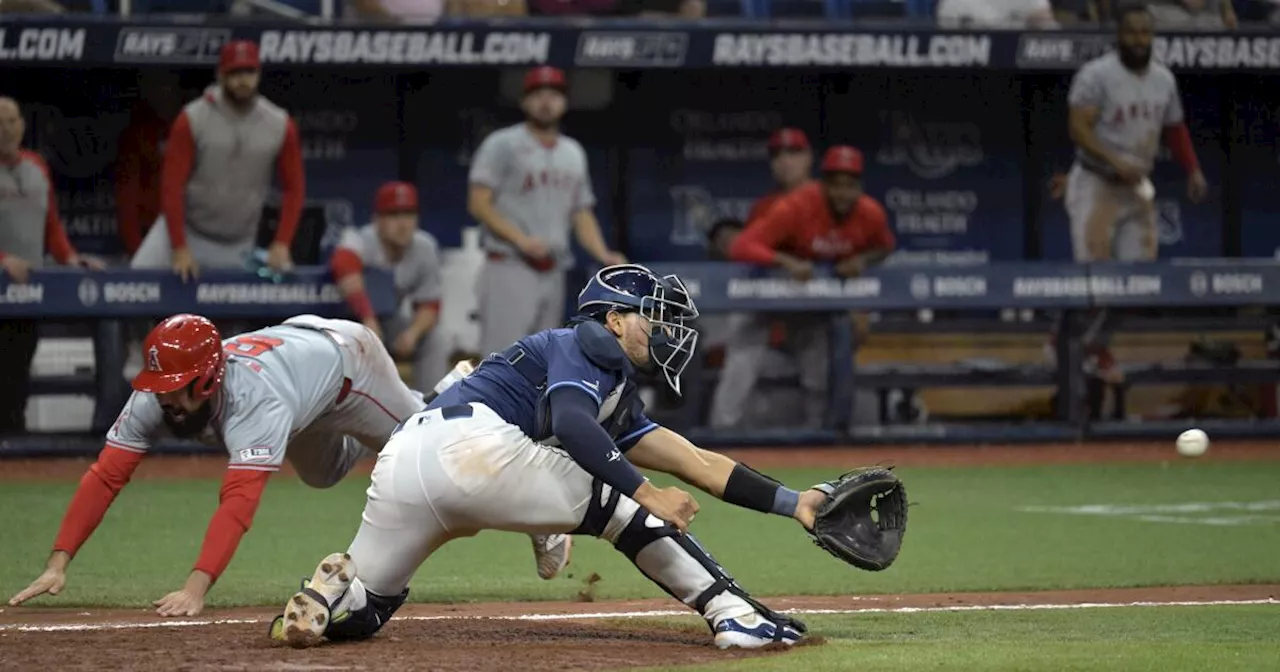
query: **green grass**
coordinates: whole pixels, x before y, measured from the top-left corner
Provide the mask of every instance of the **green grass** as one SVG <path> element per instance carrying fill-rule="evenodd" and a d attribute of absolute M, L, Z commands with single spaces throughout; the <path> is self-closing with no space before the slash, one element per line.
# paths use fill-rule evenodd
<path fill-rule="evenodd" d="M 1180 462 L 1161 464 L 1100 465 L 950 469 L 900 468 L 912 501 L 909 531 L 899 563 L 885 573 L 856 572 L 815 548 L 793 522 L 729 507 L 704 494 L 695 532 L 746 588 L 760 595 L 890 593 L 1104 587 L 1174 584 L 1280 582 L 1280 510 L 1235 526 L 1149 522 L 1130 517 L 1021 512 L 1018 507 L 1280 500 L 1280 462 Z M 73 606 L 141 606 L 180 586 L 198 554 L 206 524 L 216 505 L 218 482 L 142 480 L 129 485 L 72 566 L 64 594 L 34 604 Z M 210 598 L 211 605 L 275 604 L 327 553 L 346 548 L 359 522 L 367 478 L 354 477 L 330 490 L 313 490 L 292 479 L 278 478 L 269 486 L 254 526 Z M 570 577 L 544 583 L 536 577 L 529 542 L 520 535 L 489 532 L 448 544 L 422 568 L 412 584 L 414 601 L 454 601 L 571 599 L 593 571 L 603 576 L 595 594 L 601 599 L 664 596 L 605 542 L 579 538 Z M 11 596 L 39 573 L 75 483 L 4 483 L 0 488 L 0 561 L 8 570 L 0 575 L 0 596 Z M 786 470 L 775 474 L 792 486 L 803 486 L 832 475 L 826 471 Z"/>
<path fill-rule="evenodd" d="M 890 614 L 867 614 L 852 616 L 816 616 L 806 619 L 811 631 L 828 639 L 824 645 L 803 647 L 778 655 L 749 661 L 671 668 L 686 672 L 737 672 L 849 670 L 864 672 L 914 670 L 1113 670 L 1162 672 L 1174 670 L 1274 670 L 1280 668 L 1280 641 L 1274 635 L 1280 610 L 1273 606 L 1233 606 L 1219 607 L 1112 608 L 1047 611 Z"/>

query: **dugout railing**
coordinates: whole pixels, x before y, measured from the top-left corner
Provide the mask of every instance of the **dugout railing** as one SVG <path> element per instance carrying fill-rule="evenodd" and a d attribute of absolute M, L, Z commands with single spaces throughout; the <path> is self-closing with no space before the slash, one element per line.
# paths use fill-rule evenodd
<path fill-rule="evenodd" d="M 871 442 L 1040 441 L 1116 437 L 1165 436 L 1187 421 L 1137 422 L 1094 420 L 1076 403 L 1089 383 L 1082 369 L 1078 335 L 1088 310 L 1096 306 L 1186 308 L 1266 305 L 1270 287 L 1280 287 L 1280 262 L 1118 265 L 999 264 L 965 268 L 885 268 L 851 282 L 824 278 L 801 284 L 745 266 L 713 263 L 654 266 L 685 277 L 705 313 L 741 310 L 828 312 L 832 313 L 832 402 L 826 430 L 804 431 L 791 428 L 714 431 L 699 426 L 697 411 L 708 388 L 697 365 L 685 375 L 691 383 L 683 403 L 662 418 L 706 445 L 823 444 Z M 309 267 L 278 283 L 244 272 L 213 273 L 187 285 L 168 272 L 118 271 L 85 274 L 63 270 L 39 270 L 26 286 L 0 281 L 0 317 L 32 317 L 94 325 L 96 362 L 93 374 L 33 381 L 36 394 L 78 392 L 96 395 L 95 432 L 104 432 L 128 393 L 123 374 L 125 323 L 193 309 L 215 318 L 277 319 L 300 313 L 346 315 L 346 308 L 322 268 Z M 923 308 L 989 312 L 1010 308 L 1066 312 L 1068 326 L 1058 338 L 1058 368 L 986 365 L 923 366 L 907 362 L 855 368 L 850 310 L 913 311 Z M 853 387 L 890 388 L 1025 386 L 1047 383 L 1057 386 L 1059 409 L 1054 421 L 946 423 L 849 427 Z M 1270 361 L 1243 361 L 1225 365 L 1131 367 L 1128 384 L 1280 382 L 1280 367 Z M 97 451 L 99 435 L 87 437 L 30 436 L 7 439 L 0 451 L 6 454 Z M 1280 424 L 1273 418 L 1197 422 L 1221 435 L 1280 435 Z M 367 280 L 379 312 L 391 310 L 390 278 L 372 271 Z M 1041 325 L 991 320 L 985 329 L 1037 330 Z M 1156 319 L 1145 328 L 1200 326 L 1206 323 Z M 1264 326 L 1257 316 L 1242 323 L 1216 319 L 1214 327 Z M 160 445 L 159 450 L 200 450 L 192 445 Z M 1220 289 L 1254 288 L 1246 295 Z M 968 296 L 947 296 L 948 291 L 964 291 Z"/>

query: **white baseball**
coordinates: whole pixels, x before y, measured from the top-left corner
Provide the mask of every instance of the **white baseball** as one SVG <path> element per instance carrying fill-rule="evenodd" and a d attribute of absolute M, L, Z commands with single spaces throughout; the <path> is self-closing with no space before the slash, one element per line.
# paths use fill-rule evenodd
<path fill-rule="evenodd" d="M 1150 201 L 1154 199 L 1155 191 L 1153 183 L 1148 179 L 1144 179 L 1137 187 L 1137 194 L 1144 200 Z"/>
<path fill-rule="evenodd" d="M 1199 429 L 1190 429 L 1180 434 L 1176 441 L 1176 447 L 1179 454 L 1185 457 L 1198 457 L 1202 455 L 1207 451 L 1210 442 L 1209 438 L 1205 432 Z"/>

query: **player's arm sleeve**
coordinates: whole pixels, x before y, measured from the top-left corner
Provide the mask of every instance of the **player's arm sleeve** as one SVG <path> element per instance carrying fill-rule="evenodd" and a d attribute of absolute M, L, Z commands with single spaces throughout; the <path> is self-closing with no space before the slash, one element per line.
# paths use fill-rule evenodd
<path fill-rule="evenodd" d="M 252 412 L 230 417 L 224 427 L 224 440 L 231 457 L 222 485 L 218 506 L 208 526 L 199 557 L 193 569 L 203 572 L 216 581 L 229 564 L 243 536 L 250 528 L 270 474 L 278 471 L 283 460 L 293 415 L 278 401 L 254 407 Z"/>
<path fill-rule="evenodd" d="M 139 205 L 142 199 L 140 176 L 141 166 L 141 156 L 139 130 L 134 126 L 129 126 L 122 134 L 114 171 L 117 221 L 117 228 L 126 252 L 133 254 L 140 247 L 142 240 L 141 232 L 142 224 L 139 220 Z"/>
<path fill-rule="evenodd" d="M 284 139 L 277 158 L 277 175 L 281 185 L 281 205 L 279 225 L 273 241 L 291 247 L 300 220 L 305 200 L 305 176 L 299 132 L 295 122 L 291 116 L 287 121 Z"/>
<path fill-rule="evenodd" d="M 97 460 L 83 476 L 63 518 L 53 549 L 74 556 L 100 523 L 117 495 L 127 483 L 149 448 L 152 434 L 160 421 L 160 410 L 153 397 L 134 393 L 125 405 L 107 435 L 105 445 Z"/>
<path fill-rule="evenodd" d="M 730 247 L 730 258 L 736 261 L 772 266 L 777 262 L 777 249 L 786 239 L 796 217 L 796 209 L 788 197 L 778 201 L 762 215 L 748 222 L 743 232 L 736 237 Z"/>
<path fill-rule="evenodd" d="M 494 189 L 500 186 L 506 163 L 507 147 L 501 136 L 491 134 L 482 142 L 473 155 L 468 179 L 469 183 L 482 185 Z"/>
<path fill-rule="evenodd" d="M 353 313 L 362 320 L 374 318 L 375 313 L 363 282 L 364 263 L 361 250 L 362 247 L 358 230 L 349 227 L 344 233 L 329 262 L 330 269 L 336 283 Z"/>
<path fill-rule="evenodd" d="M 573 335 L 553 336 L 547 351 L 547 401 L 550 406 L 551 431 L 561 445 L 584 470 L 624 494 L 632 496 L 644 480 L 637 469 L 626 460 L 615 446 L 613 440 L 596 419 L 602 401 L 601 390 L 610 389 L 614 382 L 614 376 L 589 363 Z"/>
<path fill-rule="evenodd" d="M 598 403 L 590 391 L 577 386 L 565 385 L 549 392 L 549 398 L 552 432 L 577 464 L 594 477 L 599 479 L 624 495 L 633 496 L 645 479 L 639 471 L 616 449 L 610 436 L 596 420 Z"/>
<path fill-rule="evenodd" d="M 66 230 L 59 214 L 55 184 L 47 164 L 40 155 L 33 155 L 32 158 L 45 177 L 48 187 L 45 224 L 45 246 L 49 254 L 60 264 L 68 264 L 74 258 L 76 253 L 68 238 Z"/>
<path fill-rule="evenodd" d="M 161 208 L 169 235 L 171 248 L 176 250 L 186 247 L 185 232 L 185 193 L 187 184 L 195 166 L 196 149 L 188 115 L 183 111 L 176 118 L 170 130 L 164 153 L 161 182 Z"/>
<path fill-rule="evenodd" d="M 1189 130 L 1185 122 L 1184 112 L 1178 87 L 1175 79 L 1171 86 L 1171 98 L 1166 108 L 1165 115 L 1163 120 L 1164 128 L 1163 133 L 1165 141 L 1175 159 L 1187 173 L 1194 173 L 1200 167 Z"/>
<path fill-rule="evenodd" d="M 627 430 L 621 434 L 615 442 L 615 445 L 624 453 L 632 448 L 647 434 L 659 428 L 659 425 L 650 419 L 643 413 L 639 413 L 634 418 Z"/>
<path fill-rule="evenodd" d="M 64 515 L 53 547 L 53 551 L 62 551 L 73 557 L 101 522 L 106 512 L 123 487 L 127 484 L 145 453 L 125 449 L 108 442 L 99 455 L 97 460 L 83 476 Z"/>

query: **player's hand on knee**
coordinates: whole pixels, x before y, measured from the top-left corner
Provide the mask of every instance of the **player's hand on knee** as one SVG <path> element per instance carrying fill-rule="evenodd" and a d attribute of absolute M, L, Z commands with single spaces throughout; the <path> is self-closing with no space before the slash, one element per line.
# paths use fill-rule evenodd
<path fill-rule="evenodd" d="M 64 588 L 66 581 L 65 571 L 55 567 L 49 567 L 40 576 L 27 587 L 12 597 L 8 602 L 9 606 L 18 606 L 31 599 L 43 594 L 57 595 Z"/>
<path fill-rule="evenodd" d="M 697 502 L 690 494 L 676 487 L 656 488 L 646 481 L 636 492 L 634 499 L 656 517 L 677 527 L 682 533 L 687 531 L 699 509 Z"/>

